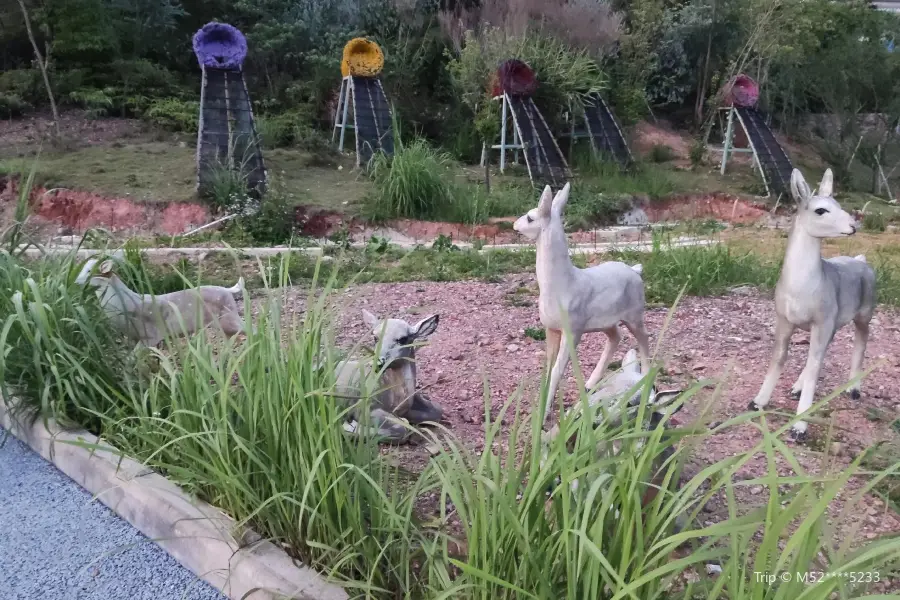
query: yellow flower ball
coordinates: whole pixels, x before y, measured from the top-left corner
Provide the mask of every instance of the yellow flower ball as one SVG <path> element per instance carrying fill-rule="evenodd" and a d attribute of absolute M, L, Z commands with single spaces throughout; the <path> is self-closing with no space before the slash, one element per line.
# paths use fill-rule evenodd
<path fill-rule="evenodd" d="M 382 71 L 384 63 L 384 56 L 378 44 L 364 38 L 354 38 L 345 45 L 341 65 L 341 71 L 343 76 L 351 75 L 356 76 L 375 77 Z"/>

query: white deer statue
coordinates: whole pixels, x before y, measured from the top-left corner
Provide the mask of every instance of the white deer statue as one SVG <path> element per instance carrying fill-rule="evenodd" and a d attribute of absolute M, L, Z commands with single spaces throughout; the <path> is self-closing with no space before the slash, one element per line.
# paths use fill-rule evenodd
<path fill-rule="evenodd" d="M 364 388 L 373 375 L 377 376 L 377 389 L 371 390 L 369 410 L 374 435 L 396 442 L 404 442 L 412 432 L 399 419 L 404 419 L 413 424 L 442 421 L 443 410 L 431 401 L 417 388 L 416 347 L 436 330 L 440 315 L 434 314 L 412 326 L 402 319 L 390 318 L 382 320 L 366 310 L 362 310 L 363 320 L 370 329 L 379 352 L 374 367 L 378 372 L 373 372 L 373 360 L 344 360 L 335 365 L 337 394 L 347 400 L 357 400 L 368 396 Z M 361 432 L 357 414 L 351 414 L 352 421 L 344 425 L 346 431 L 356 434 Z"/>
<path fill-rule="evenodd" d="M 811 191 L 799 170 L 793 169 L 790 188 L 799 208 L 789 236 L 783 268 L 775 292 L 776 319 L 774 349 L 769 368 L 759 392 L 749 406 L 750 410 L 763 409 L 769 402 L 786 360 L 791 336 L 796 327 L 810 332 L 809 352 L 805 367 L 791 389 L 792 396 L 799 396 L 798 415 L 810 409 L 813 402 L 818 378 L 827 349 L 837 330 L 852 321 L 855 327 L 854 346 L 850 369 L 850 380 L 856 378 L 861 370 L 869 333 L 869 327 L 876 305 L 875 272 L 862 255 L 854 257 L 841 256 L 825 260 L 821 258 L 821 239 L 851 236 L 857 231 L 857 223 L 833 198 L 833 179 L 831 170 L 826 170 L 816 194 Z M 808 424 L 801 420 L 793 425 L 791 435 L 795 441 L 804 442 Z M 856 380 L 850 389 L 851 398 L 860 399 L 860 384 Z"/>
<path fill-rule="evenodd" d="M 550 376 L 545 422 L 549 418 L 560 380 L 569 362 L 569 341 L 576 350 L 584 333 L 601 331 L 607 336 L 608 342 L 595 368 L 585 385 L 590 391 L 602 378 L 620 342 L 619 322 L 623 323 L 637 340 L 642 370 L 649 371 L 649 342 L 644 323 L 645 295 L 640 265 L 629 266 L 621 262 L 608 262 L 585 269 L 575 268 L 570 259 L 561 216 L 571 191 L 568 182 L 554 197 L 549 185 L 544 189 L 538 206 L 515 221 L 514 230 L 536 242 L 536 273 L 539 290 L 539 317 L 546 330 L 548 364 L 552 365 Z M 564 326 L 564 314 L 568 320 L 568 335 Z"/>

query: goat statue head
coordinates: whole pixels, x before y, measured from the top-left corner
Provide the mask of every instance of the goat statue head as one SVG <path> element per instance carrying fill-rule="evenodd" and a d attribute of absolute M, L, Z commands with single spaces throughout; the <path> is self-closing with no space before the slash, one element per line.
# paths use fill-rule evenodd
<path fill-rule="evenodd" d="M 537 240 L 541 232 L 549 228 L 554 220 L 561 220 L 562 212 L 568 200 L 571 185 L 568 183 L 554 196 L 549 185 L 544 189 L 537 207 L 530 210 L 524 215 L 517 219 L 513 226 L 514 230 L 531 240 Z"/>
<path fill-rule="evenodd" d="M 423 341 L 436 330 L 439 320 L 439 314 L 430 315 L 413 326 L 401 319 L 391 318 L 382 320 L 363 308 L 362 312 L 364 323 L 370 328 L 378 350 L 378 368 L 400 365 L 406 361 L 414 361 L 416 343 Z"/>

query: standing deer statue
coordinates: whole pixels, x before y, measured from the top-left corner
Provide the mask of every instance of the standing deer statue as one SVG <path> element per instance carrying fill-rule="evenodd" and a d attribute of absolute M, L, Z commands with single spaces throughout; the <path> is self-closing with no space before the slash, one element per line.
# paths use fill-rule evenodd
<path fill-rule="evenodd" d="M 816 194 L 811 191 L 799 170 L 794 168 L 791 179 L 791 192 L 799 207 L 789 236 L 783 268 L 775 290 L 776 319 L 774 348 L 769 368 L 759 392 L 749 406 L 750 410 L 763 409 L 769 402 L 786 360 L 791 336 L 796 328 L 810 332 L 809 352 L 805 366 L 790 393 L 799 399 L 797 414 L 802 414 L 811 407 L 826 351 L 837 330 L 852 320 L 855 328 L 854 344 L 849 379 L 854 380 L 861 371 L 869 333 L 869 327 L 876 305 L 876 279 L 874 271 L 862 255 L 852 257 L 841 256 L 825 260 L 821 258 L 821 239 L 854 235 L 858 224 L 833 198 L 833 178 L 831 170 L 826 170 Z M 801 420 L 793 424 L 791 437 L 798 442 L 806 441 L 807 423 Z M 850 390 L 851 399 L 860 399 L 860 382 L 854 381 Z"/>
<path fill-rule="evenodd" d="M 403 442 L 409 437 L 410 431 L 398 419 L 405 419 L 413 424 L 441 421 L 443 414 L 442 410 L 417 389 L 417 375 L 415 349 L 416 343 L 424 340 L 436 330 L 440 315 L 431 315 L 413 326 L 401 319 L 392 318 L 381 320 L 364 308 L 362 312 L 364 322 L 370 329 L 375 339 L 378 356 L 376 361 L 377 375 L 377 389 L 373 390 L 369 413 L 376 435 L 390 441 Z M 336 365 L 336 394 L 350 400 L 363 398 L 366 394 L 364 389 L 366 381 L 372 374 L 372 360 L 365 361 L 345 360 Z M 360 428 L 356 415 L 349 415 L 355 419 L 344 427 L 350 433 L 358 433 Z"/>
<path fill-rule="evenodd" d="M 544 422 L 549 418 L 560 380 L 569 362 L 569 342 L 576 349 L 584 333 L 601 331 L 607 336 L 608 342 L 595 368 L 586 383 L 588 390 L 592 389 L 602 378 L 620 342 L 619 322 L 623 323 L 637 340 L 642 369 L 649 371 L 649 341 L 644 322 L 645 296 L 640 264 L 631 267 L 621 262 L 608 262 L 585 269 L 575 268 L 570 259 L 561 215 L 569 198 L 570 186 L 569 182 L 554 197 L 549 186 L 544 189 L 538 206 L 515 221 L 514 230 L 536 242 L 536 272 L 539 289 L 539 317 L 546 330 L 548 364 L 552 365 Z M 568 334 L 564 325 L 564 315 L 568 320 Z"/>

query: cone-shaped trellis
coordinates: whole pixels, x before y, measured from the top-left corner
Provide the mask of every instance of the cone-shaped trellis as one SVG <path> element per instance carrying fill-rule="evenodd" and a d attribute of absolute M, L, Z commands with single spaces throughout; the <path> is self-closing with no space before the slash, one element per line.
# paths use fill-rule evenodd
<path fill-rule="evenodd" d="M 633 164 L 633 158 L 621 129 L 611 110 L 599 94 L 592 94 L 583 102 L 584 120 L 586 131 L 591 141 L 592 147 L 596 152 L 610 156 L 617 162 L 622 169 L 626 169 Z"/>
<path fill-rule="evenodd" d="M 383 53 L 375 42 L 362 38 L 355 38 L 345 45 L 341 65 L 342 79 L 332 141 L 340 129 L 338 148 L 342 152 L 346 128 L 355 131 L 357 166 L 366 165 L 377 150 L 392 156 L 394 149 L 391 110 L 379 78 L 384 62 Z M 347 124 L 351 106 L 353 114 L 353 125 Z"/>
<path fill-rule="evenodd" d="M 212 22 L 197 31 L 193 38 L 193 48 L 202 69 L 202 82 L 197 150 L 198 190 L 206 190 L 219 169 L 227 169 L 241 173 L 246 179 L 248 191 L 256 197 L 265 191 L 267 177 L 258 135 L 256 131 L 249 96 L 243 76 L 242 66 L 247 50 L 246 39 L 240 31 L 229 24 Z"/>
<path fill-rule="evenodd" d="M 559 187 L 572 177 L 566 161 L 542 114 L 540 113 L 531 96 L 537 88 L 536 77 L 532 69 L 522 61 L 515 59 L 510 59 L 501 64 L 497 72 L 493 88 L 493 98 L 502 102 L 501 113 L 501 143 L 490 147 L 500 150 L 500 167 L 502 172 L 505 167 L 507 150 L 523 150 L 530 179 L 534 182 L 544 183 Z M 511 114 L 513 125 L 513 144 L 507 144 L 507 121 Z"/>
<path fill-rule="evenodd" d="M 751 152 L 755 157 L 754 163 L 764 182 L 769 197 L 773 193 L 777 196 L 790 194 L 790 182 L 793 165 L 766 122 L 764 114 L 756 108 L 759 95 L 758 85 L 748 76 L 741 74 L 730 81 L 726 89 L 724 110 L 727 114 L 727 122 L 722 151 L 721 173 L 724 175 L 729 154 L 736 152 Z M 734 142 L 735 120 L 745 132 L 749 148 L 736 148 Z"/>

